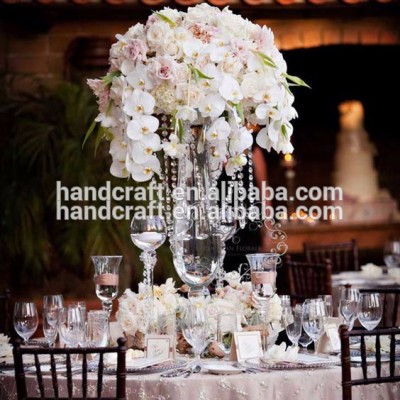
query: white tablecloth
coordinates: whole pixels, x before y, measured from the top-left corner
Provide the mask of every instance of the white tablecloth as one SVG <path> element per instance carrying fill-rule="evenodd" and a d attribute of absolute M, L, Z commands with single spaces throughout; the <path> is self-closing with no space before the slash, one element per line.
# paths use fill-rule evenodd
<path fill-rule="evenodd" d="M 129 399 L 136 400 L 239 400 L 247 399 L 254 400 L 283 400 L 287 399 L 304 400 L 338 400 L 342 399 L 341 384 L 341 367 L 334 366 L 321 369 L 307 369 L 271 371 L 257 374 L 223 375 L 212 375 L 203 373 L 195 374 L 188 378 L 179 377 L 173 378 L 163 378 L 158 374 L 144 375 L 128 374 L 127 381 L 127 394 Z M 400 398 L 400 384 L 381 384 L 357 387 L 353 388 L 353 400 L 395 400 Z M 10 374 L 0 374 L 0 400 L 12 400 L 16 398 L 14 377 Z M 114 395 L 115 391 L 115 377 L 106 374 L 104 379 L 106 394 Z M 35 377 L 30 375 L 28 379 L 29 392 L 34 393 Z M 89 385 L 91 393 L 95 395 L 96 383 L 94 375 L 90 378 Z M 361 377 L 361 368 L 352 368 L 352 375 Z M 65 379 L 64 377 L 60 387 L 65 391 Z M 382 375 L 387 374 L 387 369 L 385 365 Z M 79 376 L 74 376 L 78 386 L 79 380 Z M 46 377 L 47 384 L 51 377 Z"/>

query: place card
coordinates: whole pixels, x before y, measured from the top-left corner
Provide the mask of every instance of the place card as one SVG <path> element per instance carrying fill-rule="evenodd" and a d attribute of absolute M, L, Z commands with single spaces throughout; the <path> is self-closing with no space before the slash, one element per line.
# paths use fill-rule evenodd
<path fill-rule="evenodd" d="M 340 318 L 330 317 L 327 321 L 324 327 L 325 332 L 324 333 L 318 342 L 318 352 L 323 353 L 339 352 L 341 348 L 341 344 L 338 330 L 340 325 Z"/>
<path fill-rule="evenodd" d="M 153 358 L 160 362 L 176 358 L 175 357 L 175 335 L 146 335 L 145 340 L 145 345 L 144 349 L 146 358 Z"/>
<path fill-rule="evenodd" d="M 263 353 L 262 348 L 260 331 L 250 331 L 246 332 L 234 332 L 231 350 L 231 361 L 235 361 L 242 362 L 248 359 L 252 359 L 261 357 Z"/>

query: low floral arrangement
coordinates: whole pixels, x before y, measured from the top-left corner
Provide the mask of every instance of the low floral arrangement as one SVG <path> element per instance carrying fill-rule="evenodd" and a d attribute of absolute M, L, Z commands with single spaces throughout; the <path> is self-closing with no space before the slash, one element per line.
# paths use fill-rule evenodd
<path fill-rule="evenodd" d="M 257 306 L 252 296 L 251 282 L 242 282 L 238 272 L 230 272 L 225 275 L 225 280 L 229 283 L 210 298 L 193 300 L 206 309 L 210 338 L 215 338 L 217 329 L 217 315 L 223 313 L 236 313 L 240 318 L 243 329 L 252 324 L 257 312 Z M 149 316 L 148 300 L 145 285 L 139 283 L 139 290 L 136 294 L 128 288 L 118 300 L 119 306 L 116 316 L 122 331 L 127 335 L 141 337 L 145 334 Z M 182 311 L 189 300 L 179 294 L 172 278 L 168 278 L 165 284 L 160 286 L 154 285 L 154 295 L 153 320 L 159 320 L 161 316 L 173 314 L 178 320 Z M 280 297 L 276 295 L 271 298 L 268 316 L 268 331 L 273 336 L 283 329 L 281 325 L 282 308 Z"/>
<path fill-rule="evenodd" d="M 0 365 L 2 361 L 2 358 L 6 359 L 7 358 L 8 359 L 13 357 L 12 349 L 12 345 L 10 343 L 10 338 L 6 335 L 0 333 Z"/>
<path fill-rule="evenodd" d="M 104 137 L 110 141 L 110 153 L 113 159 L 110 172 L 117 177 L 132 177 L 135 181 L 144 182 L 161 173 L 161 165 L 157 154 L 162 149 L 167 156 L 178 158 L 185 154 L 187 144 L 183 136 L 184 124 L 198 125 L 207 121 L 208 125 L 203 142 L 210 153 L 211 165 L 214 171 L 222 171 L 223 165 L 228 175 L 232 175 L 247 163 L 246 152 L 253 145 L 252 124 L 261 127 L 255 139 L 261 147 L 287 153 L 293 152 L 293 147 L 290 141 L 293 129 L 290 121 L 298 115 L 292 105 L 294 98 L 289 86 L 307 86 L 301 79 L 288 75 L 286 63 L 274 43 L 274 35 L 269 28 L 252 23 L 226 8 L 222 10 L 203 3 L 182 12 L 168 8 L 152 13 L 145 25 L 139 23 L 132 27 L 123 35 L 116 35 L 118 41 L 112 45 L 110 52 L 110 69 L 107 75 L 101 79 L 87 80 L 97 99 L 100 113 L 95 121 L 100 123 L 99 138 Z M 94 131 L 95 123 L 87 133 Z"/>

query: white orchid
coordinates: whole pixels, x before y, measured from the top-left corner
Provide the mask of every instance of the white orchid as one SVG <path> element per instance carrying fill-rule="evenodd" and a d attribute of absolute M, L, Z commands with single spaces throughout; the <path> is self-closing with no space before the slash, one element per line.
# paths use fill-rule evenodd
<path fill-rule="evenodd" d="M 159 126 L 159 120 L 153 116 L 147 115 L 143 115 L 132 120 L 128 123 L 127 130 L 127 134 L 130 139 L 135 140 L 141 140 L 148 136 L 153 136 L 157 130 Z"/>
<path fill-rule="evenodd" d="M 243 98 L 243 94 L 240 86 L 238 82 L 231 76 L 227 74 L 225 74 L 221 83 L 221 85 L 219 89 L 219 92 L 224 99 L 233 103 L 239 103 Z"/>
<path fill-rule="evenodd" d="M 153 113 L 155 104 L 155 101 L 152 95 L 146 92 L 140 90 L 136 90 L 127 97 L 124 104 L 123 109 L 128 116 L 138 117 L 145 114 L 149 115 Z"/>
<path fill-rule="evenodd" d="M 162 144 L 162 147 L 166 155 L 172 158 L 181 158 L 185 153 L 186 147 L 185 145 L 180 143 L 178 136 L 172 133 L 169 137 L 169 141 L 166 142 Z"/>
<path fill-rule="evenodd" d="M 293 105 L 293 96 L 288 89 L 288 84 L 305 85 L 300 79 L 287 74 L 287 64 L 274 43 L 274 35 L 268 27 L 262 27 L 244 19 L 227 8 L 221 10 L 202 2 L 184 12 L 166 8 L 153 13 L 145 24 L 137 24 L 129 29 L 125 34 L 116 36 L 117 42 L 110 49 L 110 71 L 104 78 L 87 81 L 97 98 L 100 113 L 95 120 L 110 132 L 107 138 L 120 138 L 111 145 L 110 152 L 113 157 L 112 173 L 117 176 L 125 176 L 130 173 L 142 181 L 150 179 L 160 168 L 155 162 L 143 171 L 143 165 L 154 158 L 161 149 L 167 156 L 182 157 L 185 152 L 186 134 L 180 130 L 186 122 L 200 124 L 205 120 L 214 128 L 208 130 L 203 144 L 211 156 L 212 168 L 220 170 L 225 167 L 230 175 L 244 166 L 246 149 L 252 148 L 253 136 L 244 127 L 249 123 L 259 125 L 260 131 L 256 137 L 257 144 L 268 150 L 274 149 L 279 152 L 289 152 L 293 150 L 290 140 L 292 132 L 291 119 L 298 117 Z M 158 119 L 160 114 L 164 114 L 174 121 L 170 129 L 179 135 L 164 136 L 162 145 L 152 136 L 159 135 Z M 126 155 L 121 144 L 125 141 L 131 153 Z"/>
<path fill-rule="evenodd" d="M 133 159 L 128 158 L 126 165 L 127 169 L 132 176 L 133 179 L 139 182 L 143 182 L 148 181 L 153 177 L 154 173 L 159 174 L 161 169 L 160 163 L 157 157 L 153 155 L 146 159 L 145 163 L 138 164 L 140 163 L 135 163 Z"/>

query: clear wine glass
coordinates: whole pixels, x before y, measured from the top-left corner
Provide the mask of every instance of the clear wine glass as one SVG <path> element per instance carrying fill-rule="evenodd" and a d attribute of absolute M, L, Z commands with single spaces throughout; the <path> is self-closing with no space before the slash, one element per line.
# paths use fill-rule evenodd
<path fill-rule="evenodd" d="M 85 334 L 85 325 L 83 320 L 81 311 L 77 305 L 72 304 L 65 308 L 61 309 L 60 314 L 60 335 L 62 339 L 66 346 L 70 348 L 77 347 L 82 340 Z"/>
<path fill-rule="evenodd" d="M 386 265 L 389 269 L 392 268 L 396 268 L 400 267 L 400 240 L 395 239 L 397 240 L 392 240 L 385 243 L 384 248 L 384 261 Z"/>
<path fill-rule="evenodd" d="M 38 312 L 35 304 L 31 302 L 16 302 L 14 307 L 13 320 L 13 324 L 16 331 L 19 336 L 24 340 L 25 344 L 27 344 L 29 340 L 35 332 L 38 326 L 39 319 L 38 316 Z"/>
<path fill-rule="evenodd" d="M 140 257 L 141 261 L 143 262 L 145 267 L 144 274 L 144 283 L 148 286 L 150 295 L 153 296 L 153 272 L 157 259 L 155 250 L 163 244 L 167 236 L 167 227 L 164 219 L 160 216 L 147 216 L 144 218 L 133 218 L 131 225 L 131 239 L 135 245 L 143 251 Z"/>
<path fill-rule="evenodd" d="M 310 337 L 314 341 L 315 355 L 317 352 L 317 343 L 324 331 L 324 327 L 327 316 L 325 306 L 321 299 L 306 299 L 303 305 L 303 327 L 305 331 Z"/>
<path fill-rule="evenodd" d="M 43 308 L 42 315 L 43 332 L 45 337 L 47 340 L 49 346 L 52 347 L 54 346 L 58 332 L 59 326 L 59 317 L 60 309 L 56 309 L 56 310 L 48 308 Z"/>
<path fill-rule="evenodd" d="M 360 295 L 359 290 L 355 288 L 349 288 L 345 287 L 340 289 L 339 310 L 339 315 L 343 317 L 344 324 L 348 325 L 350 331 L 353 328 L 356 317 L 357 319 L 358 305 Z"/>
<path fill-rule="evenodd" d="M 238 324 L 237 315 L 233 313 L 229 313 L 225 314 L 219 314 L 217 321 L 217 340 L 218 344 L 221 349 L 225 354 L 226 359 L 230 354 L 233 337 L 233 333 L 238 330 Z"/>
<path fill-rule="evenodd" d="M 292 308 L 291 318 L 287 319 L 286 333 L 289 339 L 292 343 L 294 347 L 298 347 L 299 340 L 302 332 L 303 316 L 303 310 L 301 305 Z"/>
<path fill-rule="evenodd" d="M 102 308 L 109 313 L 109 317 L 112 309 L 112 301 L 118 296 L 119 274 L 119 267 L 123 256 L 91 256 L 95 269 L 94 280 L 96 288 L 95 288 L 97 297 L 102 301 Z"/>
<path fill-rule="evenodd" d="M 267 320 L 269 309 L 269 304 L 271 297 L 276 293 L 276 267 L 279 261 L 279 254 L 275 253 L 260 253 L 245 255 L 249 262 L 251 273 L 252 295 L 254 299 L 258 304 L 263 327 L 262 334 L 262 342 L 263 352 L 267 351 L 268 343 L 267 339 L 268 335 Z"/>
<path fill-rule="evenodd" d="M 200 364 L 200 356 L 203 350 L 208 342 L 208 327 L 205 309 L 205 307 L 198 304 L 189 304 L 182 313 L 184 313 L 181 320 L 181 326 L 182 332 L 184 336 L 188 343 L 192 346 L 195 357 L 194 363 L 196 366 Z"/>
<path fill-rule="evenodd" d="M 382 305 L 379 293 L 361 293 L 360 295 L 358 311 L 358 318 L 363 327 L 368 330 L 372 330 L 377 327 L 382 317 Z"/>

